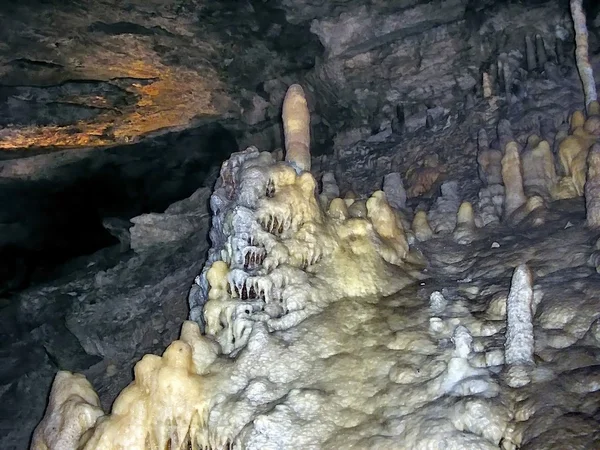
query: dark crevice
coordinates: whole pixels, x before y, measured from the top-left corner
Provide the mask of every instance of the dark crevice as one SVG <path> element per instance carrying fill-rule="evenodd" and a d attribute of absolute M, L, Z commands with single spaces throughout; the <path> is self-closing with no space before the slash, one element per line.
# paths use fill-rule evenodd
<path fill-rule="evenodd" d="M 176 36 L 160 26 L 156 26 L 149 28 L 135 23 L 122 21 L 113 23 L 95 22 L 88 26 L 88 31 L 93 32 L 99 32 L 111 35 L 130 34 L 149 36 L 161 35 L 162 36 Z"/>
<path fill-rule="evenodd" d="M 143 213 L 164 211 L 170 204 L 187 197 L 200 187 L 213 181 L 206 179 L 213 169 L 238 148 L 234 133 L 216 122 L 181 132 L 171 132 L 133 144 L 94 150 L 96 155 L 56 169 L 51 179 L 40 181 L 17 180 L 5 181 L 0 189 L 0 258 L 2 262 L 0 273 L 0 296 L 16 292 L 31 284 L 50 278 L 54 268 L 72 258 L 90 253 L 119 242 L 102 225 L 103 218 L 114 217 L 126 220 Z"/>
<path fill-rule="evenodd" d="M 48 61 L 34 60 L 26 58 L 18 58 L 10 62 L 10 64 L 20 67 L 31 68 L 40 68 L 61 69 L 65 67 L 60 64 L 53 63 Z"/>

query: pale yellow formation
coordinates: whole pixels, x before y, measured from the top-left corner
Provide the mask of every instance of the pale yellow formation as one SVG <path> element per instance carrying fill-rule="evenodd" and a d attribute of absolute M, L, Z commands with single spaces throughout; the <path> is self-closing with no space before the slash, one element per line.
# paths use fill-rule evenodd
<path fill-rule="evenodd" d="M 147 355 L 135 366 L 134 373 L 135 379 L 128 387 L 124 389 L 114 403 L 111 415 L 99 423 L 84 447 L 87 450 L 145 450 L 150 448 L 163 449 L 201 449 L 215 444 L 209 435 L 207 424 L 208 414 L 216 395 L 214 377 L 197 375 L 206 367 L 195 367 L 194 358 L 195 350 L 199 349 L 210 352 L 210 345 L 201 342 L 207 338 L 200 336 L 199 330 L 193 333 L 189 329 L 198 325 L 190 322 L 187 326 L 186 337 L 190 342 L 179 340 L 172 343 L 161 357 L 154 355 Z M 204 356 L 197 359 L 204 364 L 211 359 Z"/>
<path fill-rule="evenodd" d="M 284 100 L 283 107 L 283 120 L 286 152 L 285 161 L 303 171 L 310 171 L 311 164 L 310 145 L 310 116 L 304 92 L 300 85 L 294 84 L 289 87 Z"/>
<path fill-rule="evenodd" d="M 318 202 L 317 184 L 310 172 L 308 145 L 300 146 L 308 136 L 300 128 L 308 112 L 301 88 L 292 86 L 288 92 L 284 109 L 288 155 L 284 164 L 250 151 L 242 169 L 242 184 L 227 178 L 227 163 L 222 171 L 222 178 L 245 195 L 258 194 L 242 208 L 235 204 L 224 213 L 224 226 L 233 232 L 205 274 L 209 289 L 203 312 L 206 326 L 204 337 L 195 321 L 184 323 L 180 338 L 169 346 L 162 356 L 146 355 L 134 368 L 135 379 L 118 397 L 109 416 L 103 416 L 97 397 L 85 379 L 70 375 L 75 381 L 63 388 L 65 375 L 59 374 L 47 413 L 36 434 L 36 450 L 197 450 L 238 448 L 241 429 L 254 419 L 240 410 L 232 414 L 223 403 L 236 397 L 231 386 L 237 382 L 237 390 L 248 388 L 248 402 L 267 396 L 269 388 L 262 389 L 257 382 L 253 393 L 229 362 L 265 344 L 261 341 L 250 341 L 254 333 L 267 333 L 293 328 L 335 302 L 365 296 L 387 296 L 416 281 L 419 273 L 406 261 L 423 262 L 410 254 L 401 218 L 388 202 L 383 191 L 376 192 L 366 201 L 334 198 L 326 212 Z M 263 249 L 267 255 L 250 270 L 240 266 L 240 240 L 247 240 L 248 249 Z M 263 377 L 266 383 L 278 381 L 278 373 Z M 248 235 L 236 234 L 242 221 Z M 352 217 L 351 208 L 362 213 L 360 217 Z M 268 362 L 256 361 L 257 367 Z M 225 408 L 212 414 L 219 407 Z"/>
<path fill-rule="evenodd" d="M 44 418 L 35 429 L 31 446 L 31 450 L 74 450 L 80 448 L 80 438 L 95 425 L 97 420 L 104 415 L 99 399 L 88 380 L 82 374 L 75 374 L 65 371 L 59 371 L 54 379 L 50 395 L 49 402 Z"/>
<path fill-rule="evenodd" d="M 390 253 L 386 252 L 380 255 L 389 263 L 398 265 L 406 256 L 408 252 L 408 245 L 402 223 L 387 201 L 383 191 L 375 191 L 366 203 L 367 211 L 367 216 L 370 220 L 375 230 L 387 246 L 395 251 Z"/>
<path fill-rule="evenodd" d="M 270 173 L 270 179 L 274 188 L 271 195 L 259 200 L 257 215 L 257 219 L 267 232 L 279 235 L 297 231 L 305 223 L 311 221 L 322 222 L 322 212 L 316 194 L 316 180 L 308 171 L 298 175 L 288 166 L 277 164 Z"/>
<path fill-rule="evenodd" d="M 590 115 L 587 119 L 583 127 L 584 131 L 590 135 L 597 138 L 600 137 L 600 115 L 596 114 L 597 115 Z"/>
<path fill-rule="evenodd" d="M 552 192 L 555 190 L 558 179 L 555 168 L 554 156 L 547 140 L 541 140 L 524 151 L 521 156 L 523 175 L 523 181 L 525 194 L 529 196 L 534 195 L 538 195 L 549 201 L 552 197 Z"/>
<path fill-rule="evenodd" d="M 197 323 L 185 321 L 180 340 L 174 341 L 161 356 L 146 355 L 136 365 L 134 371 L 134 381 L 124 389 L 115 401 L 110 415 L 103 415 L 96 393 L 83 375 L 74 375 L 67 372 L 59 372 L 54 381 L 49 405 L 44 418 L 34 433 L 32 450 L 106 450 L 189 449 L 199 450 L 210 446 L 225 445 L 229 441 L 210 437 L 207 426 L 208 413 L 217 393 L 214 375 L 199 376 L 216 360 L 217 348 L 214 343 L 201 335 Z"/>
<path fill-rule="evenodd" d="M 416 238 L 421 242 L 429 240 L 433 237 L 433 232 L 429 224 L 426 211 L 420 210 L 415 213 L 412 224 L 411 228 Z"/>
<path fill-rule="evenodd" d="M 521 163 L 518 146 L 515 141 L 511 141 L 506 144 L 502 161 L 502 177 L 505 188 L 504 215 L 506 217 L 510 216 L 513 212 L 524 204 L 527 199 L 524 193 L 523 185 L 523 181 L 521 169 Z"/>
<path fill-rule="evenodd" d="M 462 202 L 457 213 L 457 221 L 456 226 L 453 232 L 453 237 L 455 241 L 461 244 L 467 244 L 473 241 L 476 230 L 475 220 L 473 208 L 470 202 L 464 201 L 466 202 Z"/>
<path fill-rule="evenodd" d="M 572 133 L 577 129 L 583 127 L 583 126 L 585 122 L 585 115 L 583 111 L 577 110 L 572 113 L 570 120 L 570 130 Z"/>
<path fill-rule="evenodd" d="M 229 296 L 227 290 L 228 286 L 227 277 L 229 270 L 228 265 L 223 261 L 218 260 L 213 263 L 207 273 L 207 280 L 211 288 L 208 295 L 208 300 L 204 307 L 204 317 L 206 325 L 206 332 L 211 335 L 216 336 L 223 328 L 223 326 L 226 322 L 226 312 Z"/>
<path fill-rule="evenodd" d="M 561 199 L 578 197 L 583 195 L 586 177 L 587 167 L 587 160 L 589 149 L 598 139 L 600 129 L 600 125 L 598 116 L 592 115 L 586 119 L 582 111 L 575 111 L 571 117 L 571 134 L 566 137 L 560 142 L 558 152 L 560 168 L 563 176 L 559 181 L 552 191 L 552 199 Z M 592 111 L 597 107 L 592 106 Z"/>
<path fill-rule="evenodd" d="M 329 205 L 328 216 L 333 219 L 342 220 L 346 220 L 349 216 L 348 208 L 344 200 L 340 198 L 334 198 Z"/>

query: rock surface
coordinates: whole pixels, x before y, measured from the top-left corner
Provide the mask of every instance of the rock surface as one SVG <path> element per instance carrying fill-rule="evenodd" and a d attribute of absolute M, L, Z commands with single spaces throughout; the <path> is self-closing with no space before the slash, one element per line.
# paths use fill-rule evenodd
<path fill-rule="evenodd" d="M 280 107 L 288 85 L 299 81 L 305 88 L 311 113 L 314 174 L 333 173 L 343 196 L 351 191 L 359 198 L 382 187 L 383 177 L 393 171 L 428 188 L 406 202 L 407 216 L 434 203 L 447 176 L 456 181 L 460 199 L 476 203 L 480 183 L 476 178 L 478 132 L 484 128 L 493 141 L 499 119 L 508 119 L 520 144 L 533 132 L 551 141 L 565 129 L 568 112 L 581 106 L 583 97 L 573 62 L 572 27 L 566 3 L 543 0 L 516 3 L 482 0 L 333 2 L 280 0 L 267 2 L 211 1 L 83 0 L 76 2 L 1 2 L 0 10 L 0 240 L 0 273 L 0 449 L 25 449 L 32 430 L 41 417 L 52 378 L 58 369 L 84 372 L 99 393 L 105 409 L 131 378 L 131 367 L 143 353 L 160 353 L 178 334 L 186 315 L 188 290 L 202 266 L 208 246 L 207 189 L 217 177 L 214 168 L 233 151 L 253 144 L 269 152 L 281 147 Z M 534 324 L 540 336 L 540 355 L 555 372 L 593 379 L 598 340 L 597 310 L 586 295 L 597 291 L 594 267 L 588 267 L 593 236 L 581 229 L 581 208 L 578 204 L 551 223 L 551 234 L 527 234 L 527 246 L 510 234 L 495 231 L 472 245 L 441 245 L 439 239 L 421 246 L 432 262 L 433 281 L 411 298 L 407 308 L 417 307 L 435 288 L 459 303 L 473 301 L 475 315 L 481 312 L 475 290 L 496 306 L 515 263 L 529 258 L 547 298 Z M 598 6 L 589 22 L 592 65 L 600 72 Z M 596 414 L 581 394 L 583 381 L 566 390 L 580 390 L 568 408 L 576 414 Z M 564 431 L 572 421 L 566 416 L 549 417 L 543 408 L 536 417 Z M 527 448 L 543 448 L 545 437 L 523 425 Z M 571 308 L 560 304 L 565 295 L 582 299 Z M 540 42 L 532 61 L 526 42 Z M 560 349 L 572 344 L 573 355 L 563 359 Z M 553 411 L 563 407 L 559 395 L 550 402 Z M 581 305 L 594 313 L 579 317 L 576 310 Z M 92 253 L 63 264 L 66 257 Z M 384 311 L 398 307 L 392 298 Z"/>
<path fill-rule="evenodd" d="M 107 408 L 118 393 L 132 378 L 132 364 L 146 353 L 160 353 L 179 333 L 181 323 L 188 315 L 187 298 L 189 287 L 201 269 L 208 247 L 207 237 L 209 222 L 207 199 L 209 189 L 201 188 L 188 199 L 174 204 L 165 215 L 156 214 L 160 226 L 156 232 L 151 232 L 149 223 L 144 228 L 146 233 L 136 235 L 136 248 L 145 250 L 138 254 L 131 251 L 123 254 L 119 246 L 108 247 L 88 256 L 71 261 L 58 269 L 54 280 L 28 289 L 10 299 L 10 303 L 0 310 L 0 401 L 2 412 L 0 416 L 0 448 L 9 450 L 26 448 L 35 424 L 41 419 L 52 379 L 58 369 L 85 373 L 98 390 L 103 406 Z M 193 215 L 195 220 L 187 223 L 194 226 L 182 235 L 176 213 L 184 216 Z M 164 239 L 164 224 L 169 224 L 174 228 L 168 239 Z"/>

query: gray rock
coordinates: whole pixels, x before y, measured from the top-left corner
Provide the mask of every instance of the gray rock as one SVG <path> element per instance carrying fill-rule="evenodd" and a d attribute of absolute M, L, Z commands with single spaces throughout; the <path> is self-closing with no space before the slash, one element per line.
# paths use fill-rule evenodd
<path fill-rule="evenodd" d="M 388 203 L 393 207 L 397 209 L 401 209 L 405 208 L 406 204 L 406 192 L 404 188 L 402 179 L 401 174 L 397 172 L 392 173 L 388 174 L 384 177 L 383 186 L 383 191 L 385 192 Z"/>
<path fill-rule="evenodd" d="M 207 210 L 208 200 L 210 196 L 210 188 L 200 188 L 189 198 L 173 204 L 162 214 L 155 213 L 147 214 L 132 218 L 131 222 L 135 225 L 130 229 L 131 235 L 131 248 L 137 253 L 141 253 L 158 246 L 180 242 L 195 234 L 199 236 L 206 236 L 208 232 L 209 216 Z"/>

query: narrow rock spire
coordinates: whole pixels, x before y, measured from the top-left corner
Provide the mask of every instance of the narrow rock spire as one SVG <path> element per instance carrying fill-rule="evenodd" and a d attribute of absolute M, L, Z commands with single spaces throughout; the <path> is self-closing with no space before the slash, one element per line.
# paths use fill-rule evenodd
<path fill-rule="evenodd" d="M 582 7 L 582 0 L 570 0 L 570 5 L 571 13 L 574 25 L 576 44 L 576 62 L 579 74 L 582 82 L 585 98 L 586 109 L 592 102 L 597 101 L 597 95 L 595 82 L 592 67 L 589 61 L 588 52 L 588 33 L 585 14 Z"/>
<path fill-rule="evenodd" d="M 283 105 L 283 121 L 285 140 L 285 146 L 286 150 L 285 161 L 294 167 L 298 172 L 303 171 L 310 171 L 311 166 L 310 143 L 310 116 L 303 88 L 297 84 L 293 84 L 288 88 Z"/>

